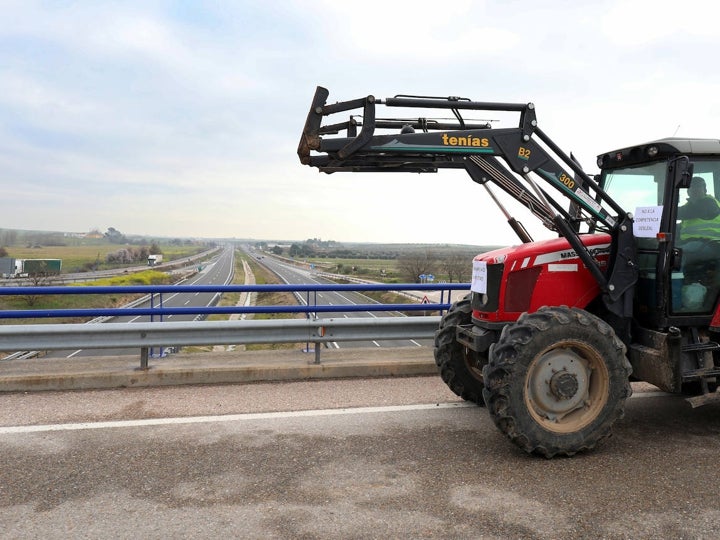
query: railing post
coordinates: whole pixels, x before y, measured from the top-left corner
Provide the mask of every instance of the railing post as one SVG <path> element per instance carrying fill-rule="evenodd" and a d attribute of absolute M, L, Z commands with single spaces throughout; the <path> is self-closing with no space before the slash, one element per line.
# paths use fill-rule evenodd
<path fill-rule="evenodd" d="M 315 352 L 314 364 L 318 365 L 322 362 L 320 360 L 321 348 L 322 344 L 316 341 L 314 344 L 314 354 Z M 318 326 L 316 331 L 319 336 L 324 336 L 324 327 Z M 319 322 L 319 317 L 318 319 L 317 314 L 315 311 L 312 318 L 313 322 Z"/>
<path fill-rule="evenodd" d="M 149 351 L 148 347 L 142 347 L 140 353 L 141 351 L 140 358 L 140 368 L 138 369 L 145 370 L 149 369 L 149 364 L 148 360 L 149 356 Z"/>
<path fill-rule="evenodd" d="M 147 369 L 148 365 L 147 364 L 147 356 L 154 354 L 153 348 L 148 349 L 144 348 L 145 349 L 141 349 L 141 369 Z M 154 310 L 154 304 L 155 294 L 153 291 L 150 295 L 150 308 Z M 151 311 L 150 322 L 154 322 L 154 315 Z M 145 357 L 145 364 L 143 367 L 143 354 Z"/>
<path fill-rule="evenodd" d="M 158 307 L 162 309 L 164 307 L 163 300 L 163 296 L 162 292 L 157 293 L 159 298 L 159 303 Z M 150 293 L 150 306 L 152 310 L 156 306 L 154 305 L 155 293 Z M 164 347 L 159 347 L 159 352 L 158 357 L 162 358 L 164 355 Z M 149 351 L 149 356 L 155 357 L 155 350 L 152 346 Z M 155 316 L 152 312 L 150 316 L 150 321 L 153 322 L 155 321 Z M 161 313 L 159 316 L 161 323 L 163 320 L 163 316 Z"/>

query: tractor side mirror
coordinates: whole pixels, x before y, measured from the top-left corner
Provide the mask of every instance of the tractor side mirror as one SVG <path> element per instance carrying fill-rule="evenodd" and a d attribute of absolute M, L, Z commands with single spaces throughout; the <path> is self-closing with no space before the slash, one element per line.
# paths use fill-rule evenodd
<path fill-rule="evenodd" d="M 687 156 L 682 156 L 672 161 L 670 165 L 672 169 L 672 175 L 673 185 L 677 188 L 689 188 L 693 174 L 693 165 Z"/>

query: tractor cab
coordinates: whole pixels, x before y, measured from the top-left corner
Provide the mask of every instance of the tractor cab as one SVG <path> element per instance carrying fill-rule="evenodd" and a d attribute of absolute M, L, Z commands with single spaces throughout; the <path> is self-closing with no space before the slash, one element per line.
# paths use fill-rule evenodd
<path fill-rule="evenodd" d="M 609 195 L 634 216 L 634 233 L 639 274 L 634 297 L 634 316 L 642 325 L 655 328 L 708 326 L 715 312 L 720 292 L 720 204 L 715 196 L 720 196 L 720 140 L 686 139 L 665 139 L 604 154 L 598 157 L 598 165 L 601 169 L 600 185 Z"/>

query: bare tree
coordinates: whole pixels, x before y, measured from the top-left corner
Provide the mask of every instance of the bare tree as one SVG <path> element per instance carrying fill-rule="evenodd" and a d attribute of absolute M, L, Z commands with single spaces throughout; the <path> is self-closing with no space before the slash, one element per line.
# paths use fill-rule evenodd
<path fill-rule="evenodd" d="M 28 278 L 31 287 L 50 286 L 58 277 L 57 273 L 48 271 L 47 262 L 42 262 L 36 271 L 28 274 Z M 28 307 L 33 307 L 38 300 L 40 295 L 31 293 L 22 296 Z"/>
<path fill-rule="evenodd" d="M 403 255 L 398 258 L 398 266 L 401 276 L 409 283 L 420 283 L 420 275 L 424 275 L 433 274 L 438 265 L 437 257 L 431 252 L 427 250 L 418 250 L 413 252 Z"/>
<path fill-rule="evenodd" d="M 468 256 L 465 252 L 459 251 L 454 251 L 443 257 L 440 265 L 442 269 L 447 275 L 450 283 L 454 281 L 461 283 L 469 281 L 472 267 L 472 258 Z"/>

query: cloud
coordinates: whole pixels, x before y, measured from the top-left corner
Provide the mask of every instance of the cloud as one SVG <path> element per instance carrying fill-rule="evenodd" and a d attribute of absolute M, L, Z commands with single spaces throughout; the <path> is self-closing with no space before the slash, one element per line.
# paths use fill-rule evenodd
<path fill-rule="evenodd" d="M 513 49 L 521 41 L 519 35 L 512 29 L 488 25 L 486 2 L 455 1 L 450 9 L 439 8 L 436 3 L 422 2 L 368 0 L 359 8 L 329 0 L 320 2 L 325 24 L 316 26 L 320 32 L 324 32 L 326 41 L 335 44 L 349 61 L 362 59 L 383 64 L 401 61 L 405 63 L 396 65 L 397 69 L 402 72 L 409 66 L 425 65 L 432 71 L 433 63 L 446 61 L 455 64 L 463 63 L 463 59 L 492 55 Z"/>
<path fill-rule="evenodd" d="M 612 2 L 602 20 L 602 28 L 605 35 L 610 42 L 625 48 L 641 48 L 671 39 L 681 41 L 697 39 L 715 41 L 717 36 L 717 25 L 710 13 L 714 13 L 715 5 L 707 0 L 687 0 L 680 4 L 670 0 L 637 0 L 632 2 Z"/>

